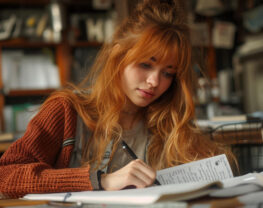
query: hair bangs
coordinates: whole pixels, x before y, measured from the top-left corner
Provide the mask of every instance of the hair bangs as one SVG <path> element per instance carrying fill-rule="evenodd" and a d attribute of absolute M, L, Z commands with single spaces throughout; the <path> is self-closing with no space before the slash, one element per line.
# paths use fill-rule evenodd
<path fill-rule="evenodd" d="M 160 26 L 156 27 L 151 27 L 145 30 L 145 31 L 141 36 L 135 45 L 130 50 L 126 57 L 128 59 L 126 63 L 133 63 L 147 61 L 153 57 L 155 58 L 157 63 L 161 64 L 165 64 L 172 60 L 173 66 L 177 71 L 176 73 L 179 75 L 183 73 L 188 65 L 191 53 L 188 49 L 189 47 L 189 40 L 187 39 L 179 32 L 180 28 L 170 27 L 168 26 L 160 28 Z"/>

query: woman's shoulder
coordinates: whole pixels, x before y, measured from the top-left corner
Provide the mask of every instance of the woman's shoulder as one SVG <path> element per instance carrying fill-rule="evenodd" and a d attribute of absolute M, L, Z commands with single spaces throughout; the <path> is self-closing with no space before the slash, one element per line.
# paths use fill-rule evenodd
<path fill-rule="evenodd" d="M 87 101 L 89 96 L 90 96 L 88 92 L 84 91 L 79 91 L 71 90 L 65 89 L 67 90 L 63 90 L 57 91 L 51 94 L 45 101 L 41 107 L 42 111 L 47 109 L 55 111 L 63 112 L 67 114 L 72 114 L 72 113 L 76 114 L 76 112 L 82 112 L 84 108 L 87 110 Z"/>
<path fill-rule="evenodd" d="M 51 107 L 55 109 L 57 108 L 62 109 L 62 108 L 70 110 L 70 109 L 72 110 L 74 109 L 74 105 L 75 99 L 74 97 L 79 95 L 76 95 L 76 94 L 72 92 L 73 93 L 67 92 L 59 91 L 57 92 L 56 92 L 51 95 L 45 100 L 42 106 L 42 108 L 46 108 L 47 106 Z"/>

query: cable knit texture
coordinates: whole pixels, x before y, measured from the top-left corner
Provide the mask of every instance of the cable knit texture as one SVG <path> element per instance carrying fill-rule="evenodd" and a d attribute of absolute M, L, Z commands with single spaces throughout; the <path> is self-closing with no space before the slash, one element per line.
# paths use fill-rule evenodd
<path fill-rule="evenodd" d="M 11 198 L 17 198 L 29 193 L 65 192 L 70 191 L 78 191 L 91 190 L 93 189 L 89 178 L 89 167 L 81 168 L 68 168 L 71 153 L 74 146 L 70 145 L 62 147 L 63 141 L 69 138 L 74 138 L 76 133 L 76 126 L 77 114 L 70 102 L 63 98 L 58 98 L 46 104 L 30 122 L 23 137 L 19 139 L 11 145 L 9 149 L 4 153 L 0 159 L 0 195 Z"/>

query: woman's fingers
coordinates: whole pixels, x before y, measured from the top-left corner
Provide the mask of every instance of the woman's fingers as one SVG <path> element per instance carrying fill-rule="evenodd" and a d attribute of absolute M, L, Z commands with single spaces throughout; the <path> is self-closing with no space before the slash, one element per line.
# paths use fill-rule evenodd
<path fill-rule="evenodd" d="M 132 161 L 130 164 L 130 168 L 134 170 L 129 171 L 133 174 L 134 174 L 134 177 L 136 177 L 140 180 L 142 180 L 146 182 L 146 185 L 151 185 L 153 182 L 156 176 L 156 174 L 154 170 L 147 165 L 142 161 L 138 159 L 139 160 Z"/>
<path fill-rule="evenodd" d="M 124 183 L 125 181 L 127 185 L 128 184 L 136 186 L 138 188 L 140 188 L 151 185 L 154 179 L 153 176 L 155 174 L 153 174 L 148 170 L 144 167 L 139 164 L 134 163 L 136 164 L 130 166 L 124 179 Z"/>
<path fill-rule="evenodd" d="M 128 186 L 134 186 L 138 188 L 142 188 L 150 185 L 154 182 L 156 175 L 155 171 L 141 160 L 137 159 L 129 163 L 129 164 L 117 171 L 109 174 L 106 174 L 102 175 L 101 179 L 101 183 L 102 187 L 106 190 L 119 190 L 124 188 Z"/>

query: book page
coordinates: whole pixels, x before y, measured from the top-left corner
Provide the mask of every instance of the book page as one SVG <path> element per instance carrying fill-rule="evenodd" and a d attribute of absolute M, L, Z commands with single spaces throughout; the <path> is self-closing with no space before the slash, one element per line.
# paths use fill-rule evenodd
<path fill-rule="evenodd" d="M 209 182 L 231 178 L 233 178 L 233 174 L 228 161 L 225 154 L 220 155 L 205 159 L 173 167 L 157 171 L 157 178 L 161 184 L 178 184 L 204 181 Z"/>
<path fill-rule="evenodd" d="M 245 194 L 254 192 L 262 190 L 262 186 L 261 186 L 257 184 L 241 184 L 236 186 L 225 188 L 216 190 L 210 193 L 209 196 L 214 197 L 232 197 L 239 196 Z"/>
<path fill-rule="evenodd" d="M 250 193 L 257 191 L 262 190 L 263 184 L 263 174 L 261 173 L 249 173 L 244 175 L 235 177 L 230 179 L 222 180 L 221 182 L 223 185 L 223 189 L 221 189 L 217 190 L 210 194 L 210 196 L 215 197 L 231 197 L 240 195 Z"/>
<path fill-rule="evenodd" d="M 239 202 L 240 202 L 245 205 L 250 205 L 249 207 L 251 207 L 253 206 L 251 205 L 255 205 L 252 207 L 260 207 L 261 207 L 261 206 L 263 202 L 263 191 L 259 191 L 251 193 L 250 193 L 243 195 L 239 196 L 238 198 Z M 245 206 L 247 207 L 249 206 Z"/>

